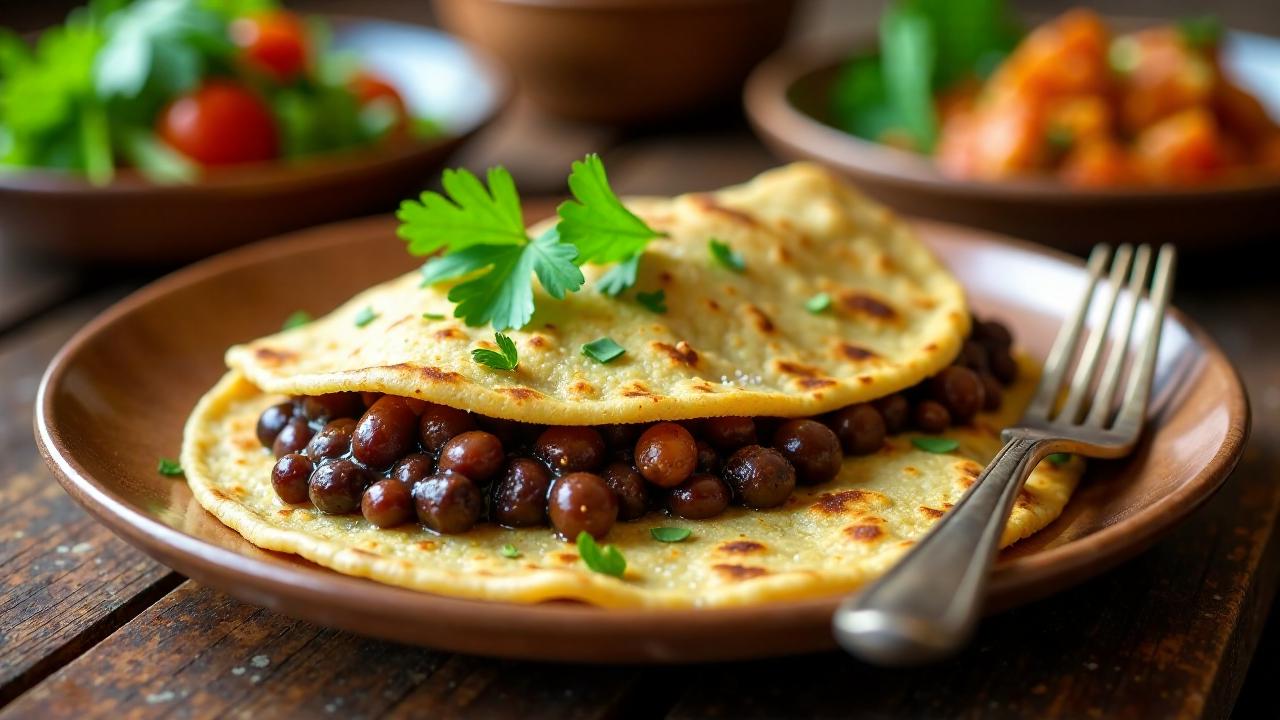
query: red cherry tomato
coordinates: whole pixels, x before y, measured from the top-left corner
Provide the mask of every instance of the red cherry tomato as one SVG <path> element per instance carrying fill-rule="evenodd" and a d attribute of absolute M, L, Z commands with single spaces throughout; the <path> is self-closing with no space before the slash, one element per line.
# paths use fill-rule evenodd
<path fill-rule="evenodd" d="M 376 75 L 368 71 L 360 71 L 351 79 L 350 87 L 361 106 L 377 101 L 387 102 L 395 109 L 398 119 L 396 126 L 397 130 L 407 127 L 408 113 L 404 100 L 395 87 Z"/>
<path fill-rule="evenodd" d="M 305 71 L 309 52 L 309 42 L 305 26 L 297 15 L 283 10 L 274 10 L 243 16 L 231 22 L 229 30 L 232 41 L 242 49 L 244 57 L 252 66 L 283 83 L 290 82 Z"/>
<path fill-rule="evenodd" d="M 272 160 L 278 154 L 278 138 L 275 119 L 267 105 L 252 92 L 231 82 L 212 80 L 194 91 L 175 100 L 163 109 L 158 118 L 156 131 L 164 141 L 180 152 L 203 165 L 211 166 Z"/>

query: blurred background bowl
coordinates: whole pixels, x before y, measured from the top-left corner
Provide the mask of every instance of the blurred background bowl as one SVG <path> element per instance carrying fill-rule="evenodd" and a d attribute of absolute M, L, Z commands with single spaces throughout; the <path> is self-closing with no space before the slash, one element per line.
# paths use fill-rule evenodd
<path fill-rule="evenodd" d="M 256 239 L 315 224 L 390 209 L 431 180 L 434 171 L 465 140 L 490 121 L 507 102 L 511 87 L 504 70 L 487 55 L 438 30 L 396 22 L 334 17 L 334 48 L 354 52 L 363 65 L 394 84 L 414 115 L 435 121 L 443 132 L 435 138 L 392 140 L 377 146 L 283 162 L 237 166 L 208 171 L 192 184 L 157 185 L 126 169 L 105 186 L 95 186 L 79 176 L 36 170 L 0 174 L 0 237 L 32 251 L 82 263 L 99 262 L 135 265 L 168 265 L 190 261 Z"/>
<path fill-rule="evenodd" d="M 797 4 L 796 0 L 435 0 L 434 5 L 443 26 L 489 51 L 506 63 L 517 79 L 522 91 L 542 110 L 562 118 L 623 124 L 660 120 L 736 98 L 742 81 L 757 63 L 782 43 Z"/>
<path fill-rule="evenodd" d="M 958 180 L 941 174 L 931 158 L 860 138 L 837 127 L 830 117 L 830 91 L 846 58 L 875 48 L 874 36 L 864 36 L 820 48 L 787 48 L 761 63 L 748 80 L 743 94 L 747 117 L 759 136 L 782 158 L 815 160 L 843 172 L 868 194 L 903 213 L 984 228 L 1080 252 L 1087 251 L 1094 243 L 1156 240 L 1210 248 L 1228 239 L 1235 242 L 1276 236 L 1280 231 L 1280 180 L 1177 188 L 1159 187 L 1075 188 L 1047 177 L 999 181 Z M 1257 96 L 1275 117 L 1280 117 L 1280 39 L 1232 31 L 1224 48 L 1223 64 L 1241 85 Z M 1111 27 L 1128 28 L 1155 25 L 1162 21 L 1127 18 L 1107 18 Z"/>

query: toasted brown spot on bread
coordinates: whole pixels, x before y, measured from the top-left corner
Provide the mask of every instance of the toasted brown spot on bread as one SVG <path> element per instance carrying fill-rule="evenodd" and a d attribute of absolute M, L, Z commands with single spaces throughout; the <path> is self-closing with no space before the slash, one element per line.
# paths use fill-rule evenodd
<path fill-rule="evenodd" d="M 522 401 L 534 399 L 543 396 L 538 391 L 525 387 L 520 386 L 514 387 L 499 388 L 498 391 L 518 401 Z"/>
<path fill-rule="evenodd" d="M 715 300 L 710 298 L 706 298 L 704 302 L 708 309 L 714 312 L 719 312 L 721 308 L 720 304 Z"/>
<path fill-rule="evenodd" d="M 381 556 L 376 553 L 371 552 L 358 548 L 352 548 L 352 551 L 357 554 L 367 557 L 374 558 L 378 558 Z"/>
<path fill-rule="evenodd" d="M 860 361 L 878 357 L 875 352 L 860 346 L 845 342 L 841 342 L 838 346 L 838 352 L 844 358 L 853 361 Z"/>
<path fill-rule="evenodd" d="M 784 360 L 775 360 L 774 366 L 778 372 L 789 375 L 812 378 L 820 375 L 819 369 L 811 366 L 796 362 Z"/>
<path fill-rule="evenodd" d="M 277 366 L 284 363 L 293 361 L 297 359 L 297 353 L 289 350 L 279 350 L 268 347 L 259 347 L 254 352 L 256 358 L 265 365 L 270 366 Z"/>
<path fill-rule="evenodd" d="M 929 343 L 924 347 L 924 351 L 929 352 L 934 352 L 938 350 L 938 345 L 935 343 Z"/>
<path fill-rule="evenodd" d="M 718 204 L 712 196 L 704 194 L 694 195 L 693 200 L 704 210 L 711 213 L 717 214 L 749 227 L 757 227 L 760 223 L 756 217 L 743 211 Z"/>
<path fill-rule="evenodd" d="M 437 340 L 465 340 L 468 336 L 459 329 L 455 327 L 449 327 L 436 330 L 433 334 L 433 338 Z"/>
<path fill-rule="evenodd" d="M 555 558 L 563 563 L 569 564 L 576 563 L 579 559 L 578 555 L 570 553 L 558 553 Z"/>
<path fill-rule="evenodd" d="M 660 282 L 665 285 L 670 284 L 673 280 L 672 274 L 668 271 L 664 271 L 666 270 L 660 272 L 658 277 Z"/>
<path fill-rule="evenodd" d="M 718 546 L 718 549 L 723 552 L 735 554 L 749 554 L 755 552 L 760 552 L 765 550 L 765 546 L 758 542 L 747 540 L 740 540 L 725 542 Z"/>
<path fill-rule="evenodd" d="M 851 291 L 844 291 L 838 295 L 838 305 L 848 312 L 886 321 L 898 319 L 898 313 L 888 304 L 866 293 Z"/>
<path fill-rule="evenodd" d="M 1029 509 L 1035 505 L 1035 496 L 1028 490 L 1025 487 L 1020 489 L 1015 499 L 1015 506 L 1020 508 Z"/>
<path fill-rule="evenodd" d="M 932 519 L 937 519 L 942 517 L 945 513 L 945 511 L 925 506 L 920 506 L 919 509 L 920 513 L 926 517 Z"/>
<path fill-rule="evenodd" d="M 228 495 L 218 488 L 212 488 L 209 492 L 217 498 L 224 500 L 229 500 L 231 499 Z"/>
<path fill-rule="evenodd" d="M 711 565 L 714 570 L 726 579 L 735 581 L 744 580 L 761 576 L 768 574 L 768 570 L 764 568 L 755 566 L 746 566 L 734 564 L 726 564 L 722 563 Z"/>
<path fill-rule="evenodd" d="M 593 393 L 595 389 L 591 384 L 581 380 L 576 380 L 571 386 L 571 390 L 576 393 L 583 394 L 589 394 Z"/>
<path fill-rule="evenodd" d="M 776 328 L 772 320 L 763 310 L 752 304 L 748 304 L 743 308 L 758 331 L 765 334 L 771 334 L 775 332 Z"/>
<path fill-rule="evenodd" d="M 283 517 L 288 517 L 293 514 L 295 508 L 289 507 L 278 509 L 277 514 Z"/>
<path fill-rule="evenodd" d="M 873 384 L 874 380 L 871 376 L 867 376 L 859 376 L 858 380 L 861 384 L 868 385 Z"/>
<path fill-rule="evenodd" d="M 539 349 L 545 348 L 548 344 L 548 341 L 542 336 L 538 335 L 534 335 L 528 339 L 528 343 L 532 348 Z"/>
<path fill-rule="evenodd" d="M 622 395 L 626 397 L 656 397 L 653 392 L 642 383 L 637 381 L 629 387 L 623 389 Z"/>
<path fill-rule="evenodd" d="M 696 367 L 699 359 L 698 353 L 685 341 L 681 340 L 674 345 L 662 342 L 657 342 L 651 343 L 651 347 L 658 351 L 665 353 L 675 364 L 682 364 L 691 367 Z"/>
<path fill-rule="evenodd" d="M 873 525 L 860 524 L 845 527 L 843 530 L 844 534 L 853 540 L 861 542 L 869 542 L 878 538 L 884 534 L 880 527 Z"/>
<path fill-rule="evenodd" d="M 833 386 L 837 384 L 834 380 L 827 378 L 811 378 L 805 377 L 797 380 L 798 385 L 806 389 L 818 389 Z"/>
<path fill-rule="evenodd" d="M 418 370 L 422 377 L 432 382 L 447 383 L 454 383 L 462 380 L 462 376 L 456 372 L 446 371 L 440 368 L 432 366 L 426 366 L 424 367 L 419 367 Z"/>
<path fill-rule="evenodd" d="M 831 493 L 823 493 L 809 509 L 822 514 L 839 514 L 850 513 L 858 509 L 865 509 L 869 507 L 886 507 L 889 503 L 888 498 L 876 492 L 852 489 Z"/>
<path fill-rule="evenodd" d="M 691 384 L 691 388 L 696 391 L 706 393 L 711 393 L 715 391 L 714 387 L 709 383 L 704 380 L 699 379 L 699 380 Z"/>
<path fill-rule="evenodd" d="M 437 543 L 433 541 L 429 540 L 424 540 L 416 543 L 416 545 L 420 550 L 429 551 L 434 551 L 437 547 Z"/>

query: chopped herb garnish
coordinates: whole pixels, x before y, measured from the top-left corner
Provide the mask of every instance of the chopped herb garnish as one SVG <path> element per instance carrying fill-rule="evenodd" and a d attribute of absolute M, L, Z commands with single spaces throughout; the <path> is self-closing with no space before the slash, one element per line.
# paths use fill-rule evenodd
<path fill-rule="evenodd" d="M 640 292 L 636 293 L 636 301 L 645 308 L 657 314 L 665 314 L 668 309 L 665 302 L 665 291 L 661 289 L 650 293 Z"/>
<path fill-rule="evenodd" d="M 497 370 L 506 371 L 514 371 L 518 365 L 518 353 L 514 342 L 505 334 L 495 332 L 495 341 L 500 351 L 495 351 L 483 348 L 472 349 L 472 357 L 475 362 Z"/>
<path fill-rule="evenodd" d="M 1223 27 L 1219 18 L 1213 15 L 1205 15 L 1198 17 L 1185 18 L 1178 22 L 1178 29 L 1186 45 L 1194 49 L 1204 50 L 1213 48 L 1220 42 L 1223 31 Z"/>
<path fill-rule="evenodd" d="M 626 560 L 615 545 L 608 545 L 600 546 L 590 534 L 584 531 L 579 533 L 576 541 L 580 556 L 589 569 L 595 572 L 621 578 L 626 570 Z"/>
<path fill-rule="evenodd" d="M 650 529 L 650 534 L 654 539 L 664 543 L 677 543 L 686 539 L 691 535 L 691 531 L 686 528 L 672 527 L 656 527 Z"/>
<path fill-rule="evenodd" d="M 915 447 L 928 452 L 941 454 L 950 452 L 956 450 L 959 446 L 959 442 L 951 438 L 937 437 L 916 437 L 911 440 Z"/>
<path fill-rule="evenodd" d="M 298 310 L 287 317 L 282 325 L 282 330 L 290 330 L 307 324 L 313 320 L 312 316 L 305 311 Z"/>
<path fill-rule="evenodd" d="M 585 280 L 578 266 L 587 263 L 622 263 L 601 278 L 601 291 L 614 297 L 634 284 L 640 256 L 649 240 L 661 235 L 624 207 L 608 184 L 602 161 L 593 154 L 574 164 L 567 183 L 575 199 L 558 207 L 559 223 L 536 238 L 530 238 L 523 225 L 519 196 L 509 172 L 500 167 L 488 170 L 488 187 L 467 170 L 446 170 L 442 179 L 444 193 L 424 192 L 419 199 L 403 202 L 397 215 L 401 222 L 398 232 L 412 255 L 429 255 L 441 250 L 445 253 L 423 266 L 423 285 L 449 280 L 466 278 L 449 291 L 448 298 L 458 306 L 455 315 L 473 326 L 491 323 L 495 330 L 518 329 L 529 323 L 534 311 L 533 275 L 551 297 L 558 300 L 580 290 Z"/>
<path fill-rule="evenodd" d="M 365 307 L 358 312 L 354 320 L 356 327 L 363 328 L 375 320 L 379 315 L 370 307 Z"/>
<path fill-rule="evenodd" d="M 603 364 L 610 362 L 625 353 L 625 349 L 609 337 L 603 337 L 583 345 L 582 350 L 583 354 Z"/>
<path fill-rule="evenodd" d="M 805 304 L 806 309 L 811 313 L 816 314 L 821 313 L 830 308 L 832 300 L 829 294 L 823 292 L 815 295 L 808 299 Z"/>
<path fill-rule="evenodd" d="M 1046 458 L 1049 462 L 1055 465 L 1061 465 L 1071 461 L 1071 454 L 1067 453 L 1056 453 L 1050 455 Z"/>
<path fill-rule="evenodd" d="M 502 556 L 511 559 L 519 558 L 521 554 L 520 550 L 512 544 L 504 544 L 500 551 Z"/>
<path fill-rule="evenodd" d="M 424 312 L 421 317 L 428 320 L 440 320 L 445 319 L 446 316 L 443 314 L 427 312 Z"/>
<path fill-rule="evenodd" d="M 745 261 L 741 254 L 736 252 L 727 244 L 713 238 L 709 240 L 708 245 L 711 255 L 720 265 L 737 273 L 743 273 L 746 268 Z"/>
<path fill-rule="evenodd" d="M 158 463 L 157 471 L 162 475 L 172 477 L 184 475 L 184 471 L 180 464 L 177 460 L 166 458 L 161 458 Z"/>

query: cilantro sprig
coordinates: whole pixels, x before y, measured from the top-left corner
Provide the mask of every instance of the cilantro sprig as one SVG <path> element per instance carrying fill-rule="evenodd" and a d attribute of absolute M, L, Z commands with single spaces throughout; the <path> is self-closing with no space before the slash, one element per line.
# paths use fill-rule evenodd
<path fill-rule="evenodd" d="M 473 360 L 477 363 L 501 371 L 514 371 L 518 366 L 518 352 L 514 342 L 509 336 L 501 333 L 495 333 L 495 341 L 499 349 L 495 351 L 484 348 L 477 348 L 472 350 Z"/>
<path fill-rule="evenodd" d="M 583 531 L 578 534 L 576 541 L 580 556 L 589 569 L 595 572 L 620 578 L 624 575 L 627 564 L 622 552 L 614 545 L 599 545 L 589 533 Z"/>
<path fill-rule="evenodd" d="M 512 175 L 500 166 L 487 171 L 487 185 L 467 169 L 444 171 L 441 193 L 430 191 L 402 204 L 397 214 L 401 224 L 397 232 L 413 255 L 441 254 L 422 266 L 423 286 L 457 280 L 446 296 L 455 304 L 454 315 L 472 327 L 490 323 L 495 330 L 519 329 L 529 323 L 535 311 L 534 276 L 550 298 L 558 300 L 581 289 L 586 280 L 578 266 L 587 263 L 619 263 L 601 279 L 600 290 L 614 297 L 635 284 L 641 256 L 648 241 L 661 235 L 628 210 L 610 188 L 603 164 L 596 155 L 574 163 L 567 183 L 574 198 L 558 207 L 559 223 L 532 239 L 523 225 L 519 196 Z"/>

